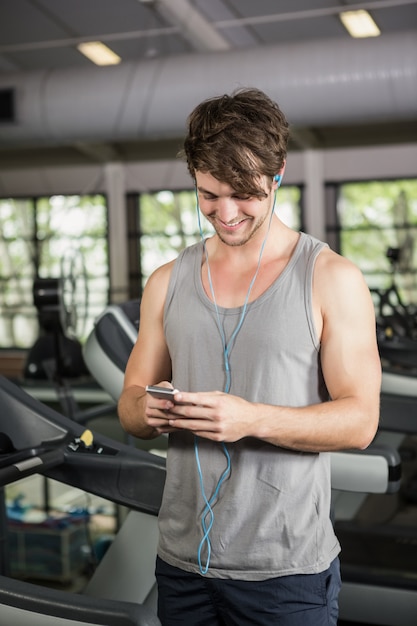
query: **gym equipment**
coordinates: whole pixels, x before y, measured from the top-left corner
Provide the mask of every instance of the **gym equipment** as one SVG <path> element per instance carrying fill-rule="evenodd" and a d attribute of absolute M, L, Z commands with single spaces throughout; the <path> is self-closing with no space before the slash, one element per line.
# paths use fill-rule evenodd
<path fill-rule="evenodd" d="M 385 367 L 389 368 L 394 367 L 408 370 L 417 368 L 417 307 L 413 304 L 404 302 L 396 281 L 396 274 L 400 275 L 403 272 L 411 273 L 409 262 L 413 253 L 413 240 L 407 236 L 401 248 L 387 248 L 386 255 L 390 262 L 392 279 L 391 284 L 385 289 L 372 288 L 371 291 L 376 311 L 378 343 L 381 359 Z"/>
<path fill-rule="evenodd" d="M 163 458 L 93 433 L 74 421 L 61 415 L 33 398 L 12 382 L 0 376 L 0 487 L 34 473 L 38 473 L 95 494 L 131 509 L 121 530 L 103 558 L 83 594 L 68 593 L 0 576 L 0 613 L 4 622 L 19 626 L 73 626 L 77 624 L 111 626 L 157 626 L 153 572 L 157 537 L 157 515 L 161 499 L 165 477 L 165 462 Z"/>
<path fill-rule="evenodd" d="M 70 378 L 88 374 L 83 360 L 81 344 L 78 339 L 85 333 L 89 305 L 88 280 L 84 261 L 80 252 L 71 249 L 65 251 L 61 259 L 60 278 L 46 277 L 36 277 L 33 284 L 33 301 L 38 313 L 38 321 L 41 332 L 39 337 L 29 352 L 25 368 L 25 378 L 58 380 L 65 377 Z"/>
<path fill-rule="evenodd" d="M 96 380 L 109 394 L 117 402 L 122 389 L 125 369 L 131 351 L 136 340 L 139 326 L 140 303 L 137 299 L 123 303 L 107 306 L 95 321 L 94 327 L 87 339 L 83 352 L 84 360 L 90 372 Z"/>
<path fill-rule="evenodd" d="M 342 590 L 340 596 L 340 617 L 345 620 L 382 626 L 415 626 L 417 622 L 417 516 L 412 513 L 413 505 L 417 503 L 417 465 L 412 474 L 408 475 L 406 457 L 417 456 L 417 440 L 412 448 L 413 437 L 417 432 L 417 374 L 415 370 L 404 368 L 402 357 L 400 366 L 395 366 L 391 350 L 389 366 L 384 367 L 382 381 L 380 427 L 375 443 L 385 445 L 403 454 L 405 460 L 402 464 L 404 475 L 399 493 L 389 496 L 364 496 L 359 501 L 349 500 L 349 515 L 342 515 L 342 521 L 335 521 L 336 532 L 342 544 Z M 405 360 L 409 363 L 417 358 L 415 354 Z"/>
<path fill-rule="evenodd" d="M 372 495 L 355 498 L 350 494 L 344 511 L 338 521 L 336 512 L 335 528 L 342 545 L 342 590 L 340 596 L 340 617 L 345 620 L 382 626 L 415 626 L 417 622 L 417 518 L 413 511 L 413 506 L 406 508 L 407 503 L 417 504 L 417 468 L 409 475 L 408 466 L 413 467 L 413 455 L 417 456 L 416 441 L 412 439 L 417 432 L 417 310 L 415 306 L 404 302 L 395 280 L 395 273 L 409 270 L 407 264 L 411 250 L 409 240 L 400 248 L 388 248 L 386 255 L 392 265 L 392 282 L 386 290 L 372 289 L 377 319 L 377 339 L 383 370 L 381 395 L 380 426 L 375 442 L 400 452 L 405 460 L 402 464 L 404 475 L 400 491 L 396 494 L 379 497 Z"/>

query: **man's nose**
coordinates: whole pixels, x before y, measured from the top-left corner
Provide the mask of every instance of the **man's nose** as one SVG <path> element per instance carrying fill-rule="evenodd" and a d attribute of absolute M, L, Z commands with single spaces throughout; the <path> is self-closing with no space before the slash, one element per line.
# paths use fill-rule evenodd
<path fill-rule="evenodd" d="M 218 217 L 225 223 L 231 223 L 237 217 L 238 213 L 238 207 L 236 202 L 233 198 L 227 197 L 218 198 L 216 209 Z"/>

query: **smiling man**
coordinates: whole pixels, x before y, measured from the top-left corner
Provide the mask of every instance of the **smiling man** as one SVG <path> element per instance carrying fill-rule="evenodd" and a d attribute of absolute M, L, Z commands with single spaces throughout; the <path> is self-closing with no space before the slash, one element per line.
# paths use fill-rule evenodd
<path fill-rule="evenodd" d="M 200 207 L 208 221 L 211 222 L 220 240 L 227 245 L 244 245 L 264 223 L 271 214 L 271 193 L 259 192 L 253 197 L 243 194 L 236 193 L 228 184 L 221 183 L 210 174 L 204 174 L 196 171 L 196 183 Z M 250 211 L 252 204 L 255 211 L 255 217 L 245 211 Z M 237 237 L 227 237 L 233 234 Z"/>
<path fill-rule="evenodd" d="M 366 447 L 375 436 L 379 415 L 380 368 L 372 300 L 361 273 L 354 265 L 308 234 L 291 230 L 279 218 L 279 186 L 284 175 L 289 131 L 287 121 L 279 106 L 260 90 L 248 89 L 202 102 L 190 115 L 183 151 L 196 188 L 197 208 L 213 226 L 216 234 L 184 250 L 175 261 L 160 267 L 149 279 L 142 297 L 140 331 L 126 370 L 124 389 L 119 402 L 119 416 L 124 429 L 138 437 L 151 438 L 166 432 L 169 437 L 166 484 L 159 519 L 160 536 L 156 569 L 159 596 L 158 613 L 163 626 L 259 626 L 318 626 L 337 625 L 340 580 L 338 556 L 340 548 L 330 520 L 330 451 Z M 176 387 L 174 401 L 159 399 L 146 392 L 147 384 Z"/>

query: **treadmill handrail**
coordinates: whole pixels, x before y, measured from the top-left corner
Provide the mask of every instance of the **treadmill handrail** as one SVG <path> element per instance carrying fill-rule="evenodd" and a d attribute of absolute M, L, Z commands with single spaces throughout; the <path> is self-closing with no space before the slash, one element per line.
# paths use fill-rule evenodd
<path fill-rule="evenodd" d="M 93 623 L 106 626 L 160 626 L 160 621 L 149 609 L 140 604 L 129 602 L 95 598 L 71 592 L 58 590 L 6 577 L 0 575 L 0 612 L 2 604 L 18 609 L 68 620 L 73 620 L 79 623 Z"/>
<path fill-rule="evenodd" d="M 5 441 L 10 443 L 10 449 L 0 453 L 0 486 L 29 475 L 39 473 L 133 509 L 154 515 L 158 515 L 165 479 L 165 459 L 149 452 L 116 441 L 91 430 L 92 446 L 77 445 L 86 429 L 79 424 L 48 407 L 28 394 L 22 388 L 0 375 L 0 432 L 4 431 Z M 21 441 L 25 442 L 29 438 L 21 436 L 20 429 L 30 427 L 31 434 L 30 439 L 34 445 L 27 448 L 20 447 Z M 43 464 L 40 460 L 30 462 L 33 451 L 43 453 L 52 451 Z M 60 436 L 50 437 L 46 442 L 35 441 L 37 433 L 46 431 Z M 16 468 L 15 461 L 23 462 L 30 461 Z M 44 426 L 41 431 L 37 427 L 37 419 Z M 58 451 L 55 456 L 53 449 Z"/>
<path fill-rule="evenodd" d="M 372 444 L 366 450 L 347 450 L 331 453 L 331 478 L 332 488 L 337 490 L 364 493 L 392 493 L 399 490 L 401 482 L 401 458 L 397 450 L 385 446 Z"/>

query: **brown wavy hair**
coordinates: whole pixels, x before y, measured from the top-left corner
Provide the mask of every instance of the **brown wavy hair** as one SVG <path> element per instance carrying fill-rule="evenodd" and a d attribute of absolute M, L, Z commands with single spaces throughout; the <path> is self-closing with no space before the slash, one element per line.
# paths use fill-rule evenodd
<path fill-rule="evenodd" d="M 248 193 L 252 195 L 265 195 L 258 178 L 263 175 L 271 178 L 271 185 L 274 176 L 283 166 L 286 158 L 289 135 L 289 123 L 277 103 L 273 101 L 264 93 L 258 89 L 250 88 L 237 90 L 230 95 L 224 95 L 205 100 L 196 107 L 188 117 L 188 131 L 180 156 L 185 157 L 191 177 L 195 180 L 195 172 L 199 171 L 210 174 L 220 181 L 229 184 L 237 193 Z"/>

